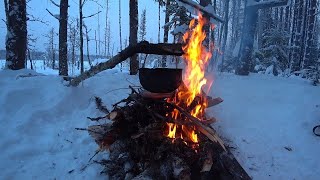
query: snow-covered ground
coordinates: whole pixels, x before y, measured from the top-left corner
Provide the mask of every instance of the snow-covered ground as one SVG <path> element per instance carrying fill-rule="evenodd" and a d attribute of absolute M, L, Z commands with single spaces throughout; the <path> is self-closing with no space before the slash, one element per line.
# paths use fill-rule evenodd
<path fill-rule="evenodd" d="M 87 80 L 78 87 L 66 87 L 61 78 L 50 74 L 45 76 L 29 77 L 22 78 L 18 76 L 30 73 L 37 74 L 33 71 L 29 70 L 12 71 L 6 70 L 0 70 L 0 149 L 0 179 L 106 179 L 98 173 L 103 169 L 97 164 L 88 164 L 88 161 L 93 154 L 97 146 L 86 132 L 78 131 L 73 128 L 78 127 L 87 127 L 91 122 L 85 118 L 103 115 L 96 108 L 93 99 L 95 95 L 101 97 L 108 106 L 127 96 L 129 92 L 128 85 L 133 83 L 139 85 L 138 76 L 130 76 L 126 73 L 122 73 L 117 69 L 113 69 L 101 73 Z M 247 77 L 236 76 L 231 74 L 216 74 L 214 78 L 214 84 L 210 95 L 223 97 L 224 103 L 210 109 L 209 113 L 215 116 L 219 121 L 214 126 L 229 145 L 235 147 L 234 154 L 250 175 L 255 179 L 299 179 L 318 180 L 320 173 L 320 138 L 313 135 L 311 130 L 313 126 L 320 123 L 320 87 L 311 86 L 307 81 L 301 79 L 273 77 L 269 75 L 253 74 Z M 96 158 L 107 157 L 107 153 L 97 155 Z"/>
<path fill-rule="evenodd" d="M 215 126 L 219 129 L 220 134 L 230 140 L 232 145 L 237 148 L 234 153 L 240 162 L 254 179 L 299 179 L 318 180 L 320 177 L 320 138 L 313 135 L 312 129 L 315 125 L 320 124 L 320 87 L 311 86 L 309 82 L 302 79 L 274 77 L 269 75 L 253 74 L 247 77 L 236 76 L 230 74 L 217 76 L 212 90 L 212 94 L 223 97 L 224 101 L 221 105 L 215 107 L 210 110 L 211 114 L 217 117 L 219 121 Z M 287 149 L 293 149 L 289 152 Z"/>
<path fill-rule="evenodd" d="M 42 73 L 48 75 L 58 75 L 59 72 L 58 69 L 53 69 L 44 65 L 44 60 L 33 60 L 32 62 L 34 70 L 39 73 Z M 76 64 L 74 65 L 73 66 L 70 62 L 68 65 L 68 71 L 70 76 L 74 76 L 80 74 L 80 69 L 78 69 Z M 96 60 L 92 61 L 92 65 L 95 65 L 101 62 L 103 62 L 107 60 L 105 59 L 94 59 Z M 4 59 L 0 59 L 0 69 L 4 69 L 5 65 L 5 61 Z M 88 70 L 90 67 L 89 63 L 88 61 L 84 61 L 84 70 Z M 30 61 L 27 61 L 27 68 L 30 69 L 31 69 L 31 65 Z M 58 63 L 56 60 L 56 67 L 58 67 Z"/>

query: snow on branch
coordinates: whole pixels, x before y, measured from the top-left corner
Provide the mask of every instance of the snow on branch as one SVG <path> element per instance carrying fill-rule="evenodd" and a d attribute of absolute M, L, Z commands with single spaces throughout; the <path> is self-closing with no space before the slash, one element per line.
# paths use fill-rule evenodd
<path fill-rule="evenodd" d="M 222 18 L 215 14 L 214 14 L 212 10 L 214 8 L 210 5 L 204 7 L 195 2 L 191 0 L 176 0 L 176 1 L 180 7 L 181 6 L 185 7 L 188 11 L 195 15 L 197 15 L 198 11 L 199 11 L 211 17 L 209 18 L 213 20 L 213 21 L 222 23 L 224 22 Z"/>
<path fill-rule="evenodd" d="M 289 4 L 289 0 L 269 0 L 265 1 L 257 0 L 248 0 L 246 6 L 247 7 L 251 7 L 259 9 L 269 8 L 272 7 L 285 6 Z"/>

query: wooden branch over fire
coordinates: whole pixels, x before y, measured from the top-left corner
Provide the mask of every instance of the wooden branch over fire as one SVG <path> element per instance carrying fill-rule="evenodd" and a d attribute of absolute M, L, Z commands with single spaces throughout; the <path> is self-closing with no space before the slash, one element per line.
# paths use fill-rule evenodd
<path fill-rule="evenodd" d="M 273 7 L 277 7 L 284 6 L 288 5 L 289 0 L 276 0 L 260 1 L 258 2 L 254 0 L 249 0 L 246 5 L 247 7 L 259 9 L 264 9 Z"/>
<path fill-rule="evenodd" d="M 131 45 L 126 48 L 113 57 L 109 60 L 105 62 L 100 63 L 97 65 L 92 67 L 88 70 L 76 77 L 72 79 L 71 80 L 70 85 L 73 86 L 77 86 L 81 82 L 105 70 L 113 68 L 118 64 L 124 61 L 135 54 L 140 53 L 148 54 L 165 55 L 169 55 L 180 56 L 184 54 L 183 50 L 182 49 L 182 44 L 173 44 L 165 43 L 153 44 L 146 41 L 143 41 L 139 43 L 134 45 Z"/>
<path fill-rule="evenodd" d="M 208 16 L 218 22 L 222 23 L 225 21 L 222 18 L 215 14 L 209 11 L 204 7 L 200 5 L 195 2 L 187 0 L 178 0 L 176 1 L 190 6 L 202 12 L 203 13 L 207 14 Z"/>

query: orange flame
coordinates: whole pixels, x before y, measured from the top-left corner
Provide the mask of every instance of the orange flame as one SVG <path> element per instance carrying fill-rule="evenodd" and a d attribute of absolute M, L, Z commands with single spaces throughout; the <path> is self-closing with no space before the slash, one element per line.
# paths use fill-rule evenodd
<path fill-rule="evenodd" d="M 183 56 L 186 66 L 184 73 L 183 78 L 184 85 L 179 87 L 175 97 L 167 100 L 176 104 L 183 107 L 189 107 L 195 102 L 197 103 L 191 111 L 191 115 L 200 118 L 204 116 L 205 110 L 207 106 L 207 102 L 205 97 L 201 96 L 202 92 L 202 88 L 208 81 L 205 77 L 205 71 L 210 59 L 212 55 L 203 44 L 203 42 L 206 38 L 206 34 L 203 28 L 206 23 L 205 19 L 199 12 L 198 20 L 193 19 L 189 25 L 189 31 L 184 34 L 183 39 L 186 45 L 182 48 L 184 52 Z M 183 133 L 176 135 L 177 128 L 182 130 L 188 137 L 188 139 L 195 143 L 198 143 L 198 137 L 196 132 L 195 127 L 188 128 L 183 125 L 178 125 L 171 123 L 167 123 L 169 131 L 167 137 L 172 138 L 180 137 L 181 139 L 185 139 L 182 134 Z M 175 109 L 171 114 L 172 119 L 178 119 L 180 116 L 179 110 Z M 214 28 L 214 25 L 211 25 L 211 28 Z M 209 87 L 212 85 L 210 83 Z"/>
<path fill-rule="evenodd" d="M 171 138 L 175 138 L 176 130 L 176 124 L 171 123 L 167 123 L 168 127 L 169 127 L 169 131 L 167 137 Z"/>
<path fill-rule="evenodd" d="M 182 126 L 182 131 L 186 133 L 187 133 L 188 136 L 191 141 L 195 143 L 198 143 L 198 137 L 195 131 L 196 130 L 190 130 L 183 125 Z"/>
<path fill-rule="evenodd" d="M 201 94 L 201 87 L 207 83 L 207 79 L 205 77 L 205 70 L 211 57 L 211 53 L 207 51 L 206 47 L 203 45 L 203 41 L 204 41 L 206 37 L 206 33 L 204 32 L 203 27 L 207 21 L 199 14 L 198 22 L 195 26 L 195 18 L 190 22 L 189 29 L 193 29 L 184 34 L 183 39 L 186 44 L 183 48 L 185 53 L 183 57 L 184 57 L 187 66 L 184 75 L 184 82 L 187 87 L 189 94 L 187 100 L 187 106 L 190 106 L 194 99 L 197 95 Z"/>

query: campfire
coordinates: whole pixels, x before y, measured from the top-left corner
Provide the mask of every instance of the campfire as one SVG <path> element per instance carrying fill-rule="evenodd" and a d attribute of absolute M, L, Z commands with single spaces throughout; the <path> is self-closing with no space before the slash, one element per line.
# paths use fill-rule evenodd
<path fill-rule="evenodd" d="M 183 49 L 185 53 L 183 57 L 186 63 L 186 69 L 183 77 L 183 82 L 184 84 L 179 87 L 177 92 L 173 98 L 168 98 L 167 101 L 175 104 L 188 110 L 193 117 L 199 118 L 199 120 L 204 119 L 205 110 L 207 106 L 207 99 L 202 92 L 202 87 L 207 83 L 207 79 L 205 77 L 205 70 L 210 58 L 211 58 L 211 53 L 204 47 L 203 42 L 205 39 L 206 35 L 203 29 L 205 22 L 205 20 L 200 13 L 199 18 L 197 24 L 195 19 L 192 20 L 189 27 L 190 29 L 183 37 L 185 45 Z M 197 132 L 197 128 L 194 126 L 189 127 L 184 125 L 180 125 L 172 123 L 167 123 L 169 131 L 168 137 L 174 139 L 179 138 L 184 139 L 188 139 L 194 143 L 198 143 Z M 170 114 L 171 117 L 176 120 L 183 120 L 185 121 L 178 109 L 174 109 Z"/>
<path fill-rule="evenodd" d="M 107 114 L 103 117 L 93 118 L 88 118 L 94 121 L 99 121 L 106 118 L 113 122 L 91 126 L 87 130 L 95 140 L 99 146 L 97 153 L 104 150 L 110 151 L 110 159 L 104 160 L 94 161 L 103 165 L 105 170 L 101 173 L 107 173 L 111 179 L 141 179 L 145 178 L 152 179 L 250 179 L 250 178 L 228 150 L 210 124 L 215 122 L 215 118 L 209 117 L 205 114 L 206 109 L 222 102 L 222 98 L 212 98 L 206 95 L 212 84 L 205 76 L 205 70 L 211 57 L 211 52 L 203 45 L 206 35 L 203 29 L 206 21 L 200 14 L 197 19 L 192 20 L 189 27 L 190 29 L 183 37 L 185 45 L 183 47 L 184 54 L 183 56 L 186 66 L 182 76 L 183 81 L 176 80 L 173 82 L 180 82 L 178 88 L 172 92 L 153 92 L 146 87 L 141 83 L 144 88 L 135 88 L 130 86 L 131 92 L 128 97 L 113 105 L 113 110 L 109 111 L 102 103 L 101 98 L 96 98 L 96 102 L 98 109 Z"/>

